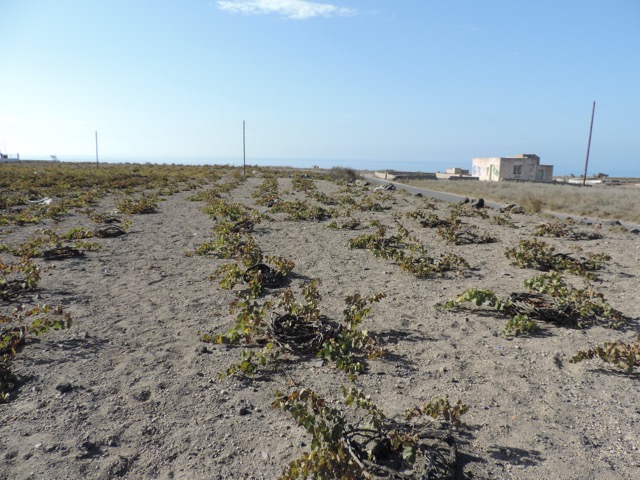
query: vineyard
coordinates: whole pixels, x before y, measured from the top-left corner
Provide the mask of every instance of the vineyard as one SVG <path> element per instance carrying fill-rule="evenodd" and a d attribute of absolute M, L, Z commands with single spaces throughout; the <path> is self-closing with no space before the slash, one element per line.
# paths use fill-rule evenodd
<path fill-rule="evenodd" d="M 0 479 L 78 478 L 347 479 L 445 479 L 636 478 L 640 473 L 638 290 L 640 235 L 619 225 L 589 224 L 577 218 L 562 221 L 518 208 L 492 209 L 475 202 L 454 204 L 369 184 L 349 169 L 301 170 L 254 167 L 245 177 L 242 169 L 220 166 L 18 164 L 0 166 Z"/>

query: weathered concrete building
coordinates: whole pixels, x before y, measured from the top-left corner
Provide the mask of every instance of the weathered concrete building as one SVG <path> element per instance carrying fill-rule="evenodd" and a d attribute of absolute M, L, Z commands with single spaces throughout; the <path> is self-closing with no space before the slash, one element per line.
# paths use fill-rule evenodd
<path fill-rule="evenodd" d="M 470 176 L 469 170 L 464 169 L 455 167 L 457 168 L 451 168 L 445 169 L 444 173 L 437 172 L 436 177 L 440 180 L 478 180 L 478 177 Z"/>
<path fill-rule="evenodd" d="M 413 180 L 436 179 L 435 173 L 413 172 L 407 172 L 392 170 L 387 170 L 383 171 L 377 171 L 373 174 L 378 178 L 400 182 L 403 180 Z"/>
<path fill-rule="evenodd" d="M 455 167 L 451 168 L 445 169 L 445 174 L 456 175 L 464 175 L 469 176 L 470 174 L 469 170 L 468 170 Z"/>
<path fill-rule="evenodd" d="M 477 158 L 472 158 L 472 175 L 479 178 L 482 181 L 491 181 L 514 180 L 526 181 L 549 182 L 553 181 L 553 165 L 541 165 L 539 156 L 532 154 L 520 154 L 512 157 L 499 157 Z"/>

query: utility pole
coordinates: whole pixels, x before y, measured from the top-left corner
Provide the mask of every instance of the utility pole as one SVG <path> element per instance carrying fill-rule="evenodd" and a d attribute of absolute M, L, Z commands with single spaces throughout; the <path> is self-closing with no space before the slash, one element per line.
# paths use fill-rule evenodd
<path fill-rule="evenodd" d="M 582 187 L 583 185 L 583 188 L 586 184 L 587 171 L 589 158 L 591 140 L 592 136 L 593 124 L 594 120 L 595 108 L 596 102 L 594 101 L 593 103 L 591 120 L 589 133 L 587 150 L 585 164 Z"/>
<path fill-rule="evenodd" d="M 243 170 L 244 176 L 246 179 L 246 149 L 245 130 L 245 122 L 243 119 Z"/>
<path fill-rule="evenodd" d="M 98 153 L 98 133 L 99 132 L 95 131 L 95 136 L 96 154 L 96 164 L 97 168 L 99 168 Z"/>

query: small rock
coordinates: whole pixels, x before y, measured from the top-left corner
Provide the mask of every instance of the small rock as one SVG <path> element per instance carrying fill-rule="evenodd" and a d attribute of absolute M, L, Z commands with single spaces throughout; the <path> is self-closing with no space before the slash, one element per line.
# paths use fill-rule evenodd
<path fill-rule="evenodd" d="M 108 470 L 108 478 L 117 478 L 124 477 L 128 472 L 130 468 L 133 461 L 132 459 L 119 455 L 117 459 L 111 464 Z"/>
<path fill-rule="evenodd" d="M 18 451 L 16 450 L 11 450 L 6 452 L 4 457 L 5 457 L 6 460 L 11 460 L 18 456 Z"/>
<path fill-rule="evenodd" d="M 67 393 L 73 390 L 73 385 L 69 382 L 62 382 L 55 386 L 56 390 L 62 393 Z"/>
<path fill-rule="evenodd" d="M 318 359 L 308 363 L 309 365 L 310 366 L 314 368 L 320 368 L 324 366 L 325 364 L 325 360 L 323 359 Z"/>
<path fill-rule="evenodd" d="M 98 446 L 95 442 L 88 440 L 86 440 L 81 443 L 80 448 L 89 451 L 96 449 Z"/>
<path fill-rule="evenodd" d="M 99 455 L 103 452 L 101 452 L 99 444 L 90 440 L 86 439 L 86 440 L 82 442 L 79 446 L 79 452 L 76 456 L 76 459 L 83 459 Z"/>
<path fill-rule="evenodd" d="M 148 389 L 144 389 L 139 392 L 140 393 L 134 394 L 134 398 L 139 401 L 144 402 L 148 400 L 151 396 L 151 391 Z"/>
<path fill-rule="evenodd" d="M 475 208 L 480 209 L 484 207 L 485 203 L 485 202 L 483 198 L 480 198 L 476 199 L 471 202 L 471 206 Z"/>
<path fill-rule="evenodd" d="M 105 444 L 110 447 L 117 447 L 118 445 L 118 437 L 117 435 L 113 435 L 106 438 Z"/>
<path fill-rule="evenodd" d="M 563 368 L 563 354 L 560 352 L 556 352 L 554 355 L 553 359 L 556 366 L 561 369 Z"/>

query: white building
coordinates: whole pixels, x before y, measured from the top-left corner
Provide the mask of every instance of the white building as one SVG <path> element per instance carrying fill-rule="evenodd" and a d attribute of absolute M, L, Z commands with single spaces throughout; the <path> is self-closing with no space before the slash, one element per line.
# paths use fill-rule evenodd
<path fill-rule="evenodd" d="M 514 180 L 528 181 L 549 182 L 553 181 L 553 165 L 541 165 L 539 156 L 532 154 L 520 154 L 512 157 L 499 157 L 477 158 L 472 158 L 472 175 L 479 178 L 482 181 L 491 181 Z"/>

